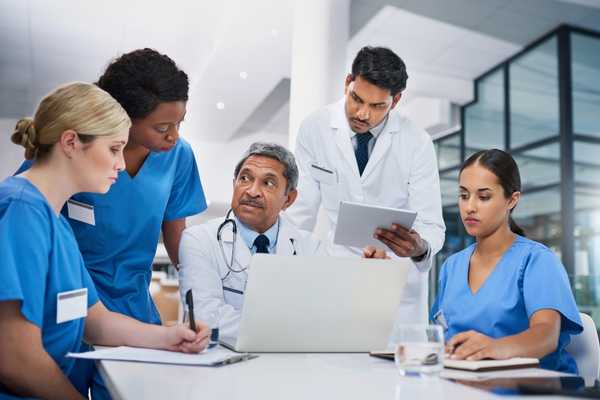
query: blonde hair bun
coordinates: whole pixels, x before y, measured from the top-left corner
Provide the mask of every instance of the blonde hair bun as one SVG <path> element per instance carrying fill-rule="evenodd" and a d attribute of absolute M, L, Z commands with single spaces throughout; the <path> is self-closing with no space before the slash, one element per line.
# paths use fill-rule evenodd
<path fill-rule="evenodd" d="M 38 147 L 35 127 L 34 122 L 32 118 L 26 117 L 28 118 L 23 118 L 18 121 L 11 137 L 12 142 L 19 145 L 23 146 L 25 149 L 25 157 L 28 161 L 34 158 Z"/>

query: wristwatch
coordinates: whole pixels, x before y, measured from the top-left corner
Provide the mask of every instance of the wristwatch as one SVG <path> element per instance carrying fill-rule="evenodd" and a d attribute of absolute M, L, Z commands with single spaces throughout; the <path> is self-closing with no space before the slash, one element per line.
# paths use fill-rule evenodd
<path fill-rule="evenodd" d="M 426 251 L 422 254 L 418 256 L 415 257 L 411 257 L 411 259 L 415 262 L 420 262 L 427 258 L 429 255 L 430 251 L 430 247 L 427 241 L 423 239 L 421 239 L 425 242 L 426 246 Z"/>

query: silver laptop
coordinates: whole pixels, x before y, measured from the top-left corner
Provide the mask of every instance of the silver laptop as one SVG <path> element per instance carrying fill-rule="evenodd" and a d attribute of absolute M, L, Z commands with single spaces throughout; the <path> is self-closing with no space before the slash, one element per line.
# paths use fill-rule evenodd
<path fill-rule="evenodd" d="M 252 257 L 237 341 L 224 344 L 236 351 L 243 352 L 365 352 L 386 347 L 393 325 L 410 266 L 408 260 L 377 260 L 357 258 L 339 258 L 320 256 L 282 256 L 258 254 Z"/>

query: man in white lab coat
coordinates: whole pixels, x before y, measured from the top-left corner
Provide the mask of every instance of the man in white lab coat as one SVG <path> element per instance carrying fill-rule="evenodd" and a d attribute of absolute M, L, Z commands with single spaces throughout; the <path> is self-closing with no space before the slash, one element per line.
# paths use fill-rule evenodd
<path fill-rule="evenodd" d="M 394 110 L 406 86 L 407 76 L 405 64 L 397 55 L 387 48 L 365 47 L 359 51 L 345 80 L 345 97 L 339 101 L 315 112 L 303 121 L 298 134 L 295 151 L 300 171 L 298 200 L 286 213 L 301 229 L 314 230 L 319 206 L 324 207 L 330 227 L 327 249 L 330 254 L 339 255 L 360 254 L 360 249 L 343 247 L 333 244 L 333 234 L 336 226 L 340 201 L 348 201 L 413 210 L 418 213 L 412 230 L 408 230 L 396 225 L 374 231 L 374 236 L 385 244 L 393 257 L 412 257 L 414 267 L 409 272 L 408 281 L 399 310 L 397 322 L 427 322 L 428 274 L 434 256 L 444 244 L 445 227 L 442 216 L 439 179 L 435 152 L 430 136 Z"/>
<path fill-rule="evenodd" d="M 179 250 L 180 269 L 179 273 L 180 291 L 184 304 L 187 291 L 192 288 L 197 317 L 213 327 L 219 327 L 221 338 L 236 340 L 238 331 L 244 292 L 249 272 L 248 268 L 252 254 L 263 253 L 282 255 L 312 255 L 324 252 L 320 241 L 309 232 L 297 229 L 281 212 L 290 206 L 297 197 L 298 170 L 293 154 L 278 144 L 253 143 L 235 169 L 231 209 L 225 217 L 212 220 L 204 224 L 190 227 L 183 232 Z M 364 257 L 385 258 L 385 251 L 370 246 L 364 249 Z"/>

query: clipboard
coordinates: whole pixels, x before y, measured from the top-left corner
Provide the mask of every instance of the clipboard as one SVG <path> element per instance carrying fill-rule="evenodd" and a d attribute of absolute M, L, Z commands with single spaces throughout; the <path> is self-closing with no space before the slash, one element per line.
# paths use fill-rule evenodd
<path fill-rule="evenodd" d="M 154 349 L 121 346 L 111 348 L 107 347 L 97 350 L 81 353 L 68 353 L 66 357 L 96 360 L 124 361 L 166 364 L 215 367 L 227 365 L 256 358 L 259 356 L 248 353 L 236 353 L 222 347 L 218 347 L 195 354 L 190 354 Z"/>

